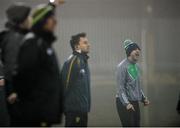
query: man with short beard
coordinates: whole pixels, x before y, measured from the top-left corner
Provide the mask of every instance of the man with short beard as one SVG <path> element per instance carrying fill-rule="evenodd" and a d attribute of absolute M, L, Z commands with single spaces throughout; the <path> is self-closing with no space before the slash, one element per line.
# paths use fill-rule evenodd
<path fill-rule="evenodd" d="M 139 101 L 143 102 L 145 107 L 146 106 L 149 105 L 149 101 L 145 95 L 144 94 L 140 86 L 140 79 L 141 75 L 140 73 L 140 69 L 137 63 L 139 59 L 141 49 L 140 49 L 138 45 L 130 40 L 125 40 L 124 42 L 124 46 L 127 56 L 127 58 L 125 59 L 118 65 L 117 70 L 117 83 L 118 89 L 116 97 L 116 103 L 119 116 L 123 126 L 132 126 L 136 127 L 140 126 L 140 114 Z"/>
<path fill-rule="evenodd" d="M 87 127 L 88 121 L 88 112 L 90 112 L 91 101 L 90 88 L 90 72 L 88 64 L 88 60 L 89 58 L 88 54 L 90 50 L 90 46 L 86 33 L 79 33 L 79 34 L 72 36 L 70 42 L 71 47 L 73 52 L 72 54 L 63 65 L 62 74 L 62 80 L 64 87 L 65 92 L 64 97 L 64 102 L 65 122 L 65 126 L 68 127 Z"/>

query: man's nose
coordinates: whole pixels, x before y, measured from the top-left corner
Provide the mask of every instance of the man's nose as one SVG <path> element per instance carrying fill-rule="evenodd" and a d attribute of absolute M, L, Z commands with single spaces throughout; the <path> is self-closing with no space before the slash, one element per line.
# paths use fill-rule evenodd
<path fill-rule="evenodd" d="M 138 52 L 140 52 L 140 50 L 138 49 L 135 50 Z"/>

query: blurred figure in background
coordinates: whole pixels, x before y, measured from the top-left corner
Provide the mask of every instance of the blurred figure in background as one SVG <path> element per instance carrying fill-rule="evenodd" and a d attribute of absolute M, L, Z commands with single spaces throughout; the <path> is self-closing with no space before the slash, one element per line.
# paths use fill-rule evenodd
<path fill-rule="evenodd" d="M 138 65 L 137 66 L 137 62 L 139 59 L 140 53 L 140 49 L 138 45 L 130 40 L 125 40 L 124 43 L 124 47 L 126 51 L 127 57 L 127 59 L 125 59 L 118 65 L 117 70 L 117 83 L 118 89 L 116 97 L 116 103 L 119 116 L 123 126 L 130 126 L 139 127 L 140 125 L 140 114 L 139 101 L 143 102 L 145 106 L 149 105 L 149 102 L 147 98 L 144 94 L 140 86 L 140 69 Z"/>
<path fill-rule="evenodd" d="M 33 127 L 44 126 L 50 126 L 55 123 L 60 123 L 62 112 L 62 92 L 63 90 L 61 85 L 60 72 L 59 65 L 56 56 L 56 54 L 52 46 L 56 39 L 56 37 L 54 34 L 57 22 L 55 16 L 55 6 L 61 4 L 65 2 L 62 0 L 57 0 L 52 3 L 45 5 L 40 5 L 36 8 L 34 10 L 32 14 L 33 19 L 32 32 L 27 34 L 25 37 L 19 52 L 18 59 L 18 65 L 17 74 L 14 79 L 15 85 L 17 89 L 19 99 L 21 104 L 22 116 L 21 120 L 18 121 L 21 122 L 21 126 L 29 126 Z"/>
<path fill-rule="evenodd" d="M 180 95 L 179 93 L 178 103 L 177 104 L 177 108 L 176 109 L 179 114 L 180 114 Z"/>
<path fill-rule="evenodd" d="M 6 103 L 5 90 L 4 86 L 5 84 L 3 69 L 3 66 L 1 60 L 0 61 L 0 127 L 7 126 L 9 126 L 10 120 L 9 121 L 9 116 Z M 1 32 L 0 35 L 0 41 L 1 43 L 3 39 L 5 34 L 7 33 L 5 32 Z M 2 50 L 1 48 L 0 50 Z M 1 51 L 0 54 L 1 55 Z M 1 59 L 1 56 L 0 57 Z"/>
<path fill-rule="evenodd" d="M 90 73 L 89 69 L 88 62 L 89 57 L 88 54 L 90 50 L 90 45 L 88 41 L 87 37 L 85 33 L 79 33 L 79 34 L 72 36 L 70 43 L 73 53 L 64 64 L 63 66 L 62 73 L 62 79 L 65 91 L 64 100 L 65 121 L 65 126 L 68 127 L 87 127 L 88 121 L 88 112 L 90 112 L 91 101 L 90 86 Z"/>
<path fill-rule="evenodd" d="M 7 30 L 6 30 L 1 43 L 1 48 L 2 50 L 1 55 L 2 53 L 1 57 L 4 67 L 5 80 L 6 84 L 5 89 L 6 87 L 6 92 L 8 104 L 8 109 L 10 114 L 11 120 L 11 125 L 14 126 L 14 123 L 17 122 L 19 113 L 17 105 L 17 94 L 16 90 L 12 81 L 14 74 L 15 76 L 16 70 L 16 62 L 18 51 L 25 34 L 27 34 L 27 33 L 31 27 L 31 24 L 30 9 L 31 11 L 30 7 L 25 5 L 21 3 L 17 3 L 12 5 L 6 10 L 6 15 L 8 20 L 5 26 Z"/>

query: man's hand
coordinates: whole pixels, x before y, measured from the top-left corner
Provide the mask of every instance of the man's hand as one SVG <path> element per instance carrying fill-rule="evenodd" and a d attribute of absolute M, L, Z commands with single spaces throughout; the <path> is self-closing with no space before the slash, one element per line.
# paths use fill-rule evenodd
<path fill-rule="evenodd" d="M 16 102 L 17 98 L 17 93 L 11 93 L 7 99 L 10 104 L 14 104 Z"/>
<path fill-rule="evenodd" d="M 129 112 L 130 110 L 135 111 L 135 110 L 132 104 L 129 103 L 126 107 L 126 108 Z"/>
<path fill-rule="evenodd" d="M 50 0 L 50 2 L 57 6 L 60 5 L 64 4 L 65 2 L 65 0 Z"/>
<path fill-rule="evenodd" d="M 144 106 L 148 106 L 150 103 L 151 102 L 147 99 L 146 99 L 144 101 L 143 100 Z"/>
<path fill-rule="evenodd" d="M 5 85 L 5 81 L 6 80 L 2 79 L 0 81 L 0 87 Z"/>

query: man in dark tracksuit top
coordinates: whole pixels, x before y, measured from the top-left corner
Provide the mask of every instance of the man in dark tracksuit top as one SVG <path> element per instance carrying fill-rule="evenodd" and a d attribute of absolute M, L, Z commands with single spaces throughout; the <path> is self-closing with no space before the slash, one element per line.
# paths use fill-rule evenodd
<path fill-rule="evenodd" d="M 90 112 L 91 97 L 90 94 L 90 73 L 88 65 L 88 55 L 90 46 L 89 44 L 85 33 L 81 33 L 74 36 L 72 36 L 70 43 L 73 50 L 73 53 L 64 64 L 62 71 L 63 85 L 64 83 L 65 93 L 64 100 L 65 122 L 66 127 L 76 126 L 80 127 L 81 126 L 86 127 L 88 122 L 88 112 Z"/>
<path fill-rule="evenodd" d="M 119 115 L 123 126 L 132 126 L 136 127 L 140 126 L 140 114 L 139 101 L 143 102 L 145 106 L 149 105 L 149 102 L 145 96 L 140 86 L 140 74 L 139 67 L 137 64 L 138 59 L 139 61 L 140 50 L 139 46 L 135 43 L 130 40 L 125 40 L 124 45 L 125 51 L 126 49 L 127 58 L 125 59 L 118 65 L 117 70 L 117 83 L 118 89 L 116 97 L 116 101 L 118 113 Z"/>

